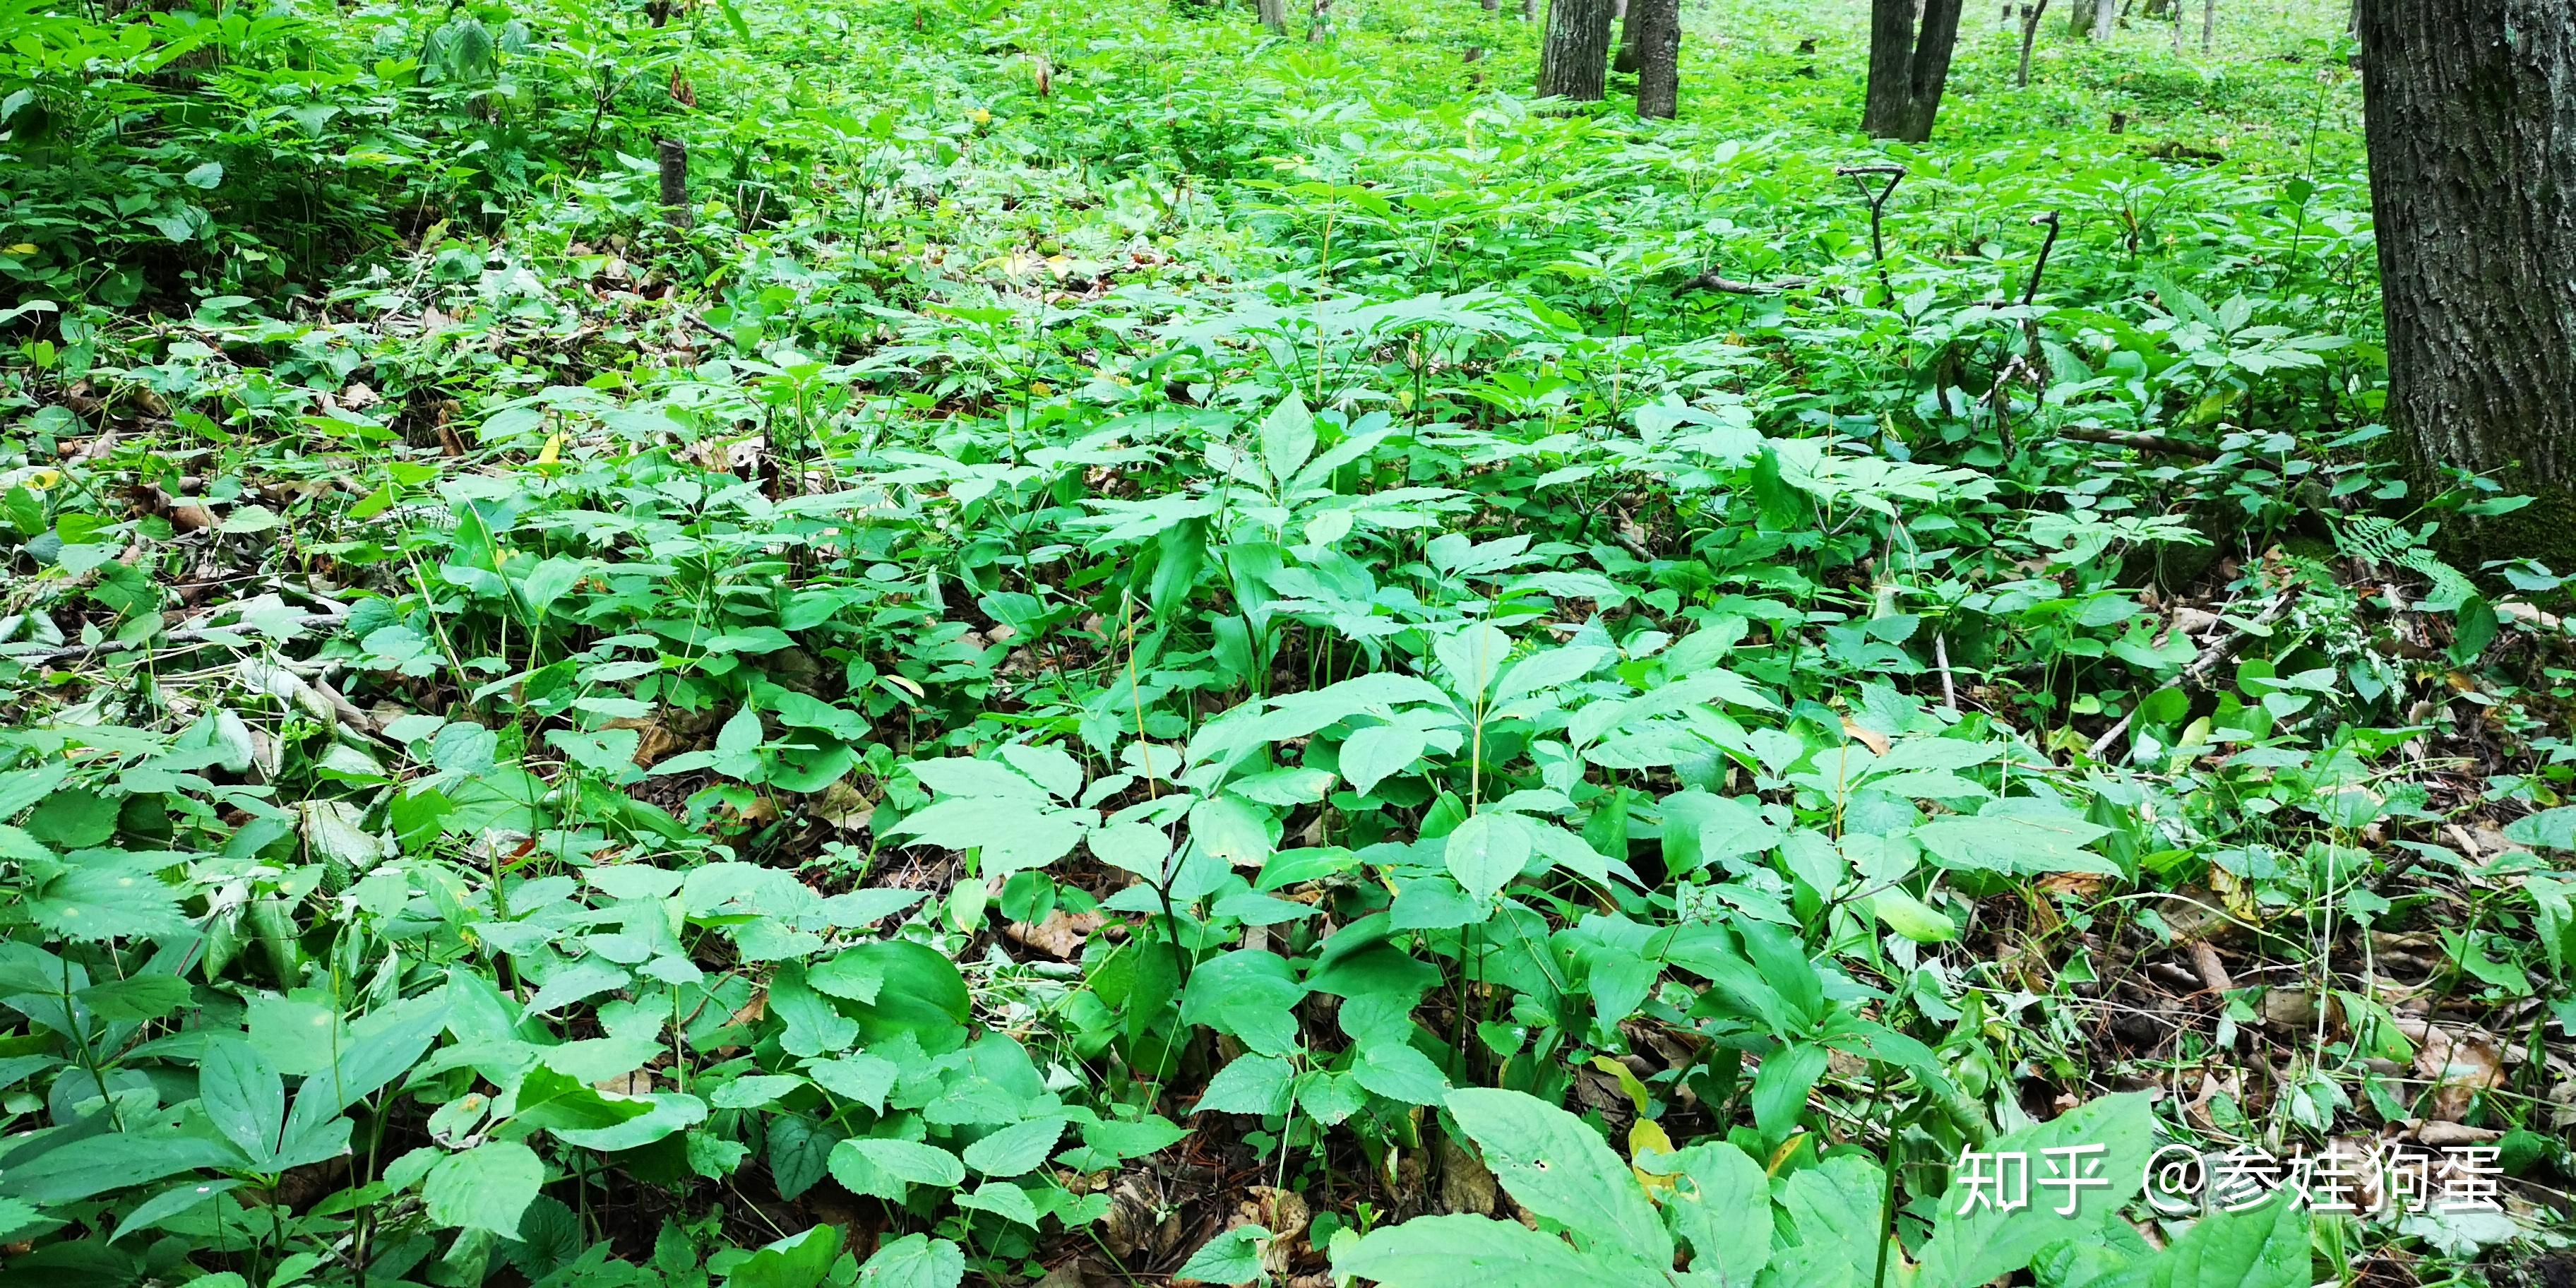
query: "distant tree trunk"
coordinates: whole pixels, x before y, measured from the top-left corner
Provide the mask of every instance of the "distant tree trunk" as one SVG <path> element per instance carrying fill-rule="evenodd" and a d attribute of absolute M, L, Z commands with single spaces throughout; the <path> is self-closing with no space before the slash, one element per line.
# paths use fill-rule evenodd
<path fill-rule="evenodd" d="M 664 209 L 666 221 L 674 227 L 685 229 L 692 227 L 693 215 L 687 193 L 688 154 L 685 143 L 675 139 L 664 138 L 657 141 L 658 179 L 660 202 Z"/>
<path fill-rule="evenodd" d="M 2114 34 L 2115 26 L 2119 13 L 2119 0 L 2095 0 L 2092 34 L 2096 40 L 2107 40 Z"/>
<path fill-rule="evenodd" d="M 1542 48 L 1537 90 L 1541 96 L 1558 96 L 1577 101 L 1598 101 L 1604 97 L 1612 20 L 1612 0 L 1553 0 L 1549 12 L 1549 23 Z"/>
<path fill-rule="evenodd" d="M 1482 8 L 1488 12 L 1492 12 L 1499 13 L 1500 7 L 1500 0 L 1481 0 Z"/>
<path fill-rule="evenodd" d="M 1539 21 L 1540 13 L 1540 0 L 1521 0 L 1521 17 L 1526 22 L 1535 23 Z"/>
<path fill-rule="evenodd" d="M 1922 0 L 1918 27 L 1917 0 L 1873 0 L 1872 36 L 1863 126 L 1871 135 L 1915 142 L 1927 140 L 1933 127 L 1956 42 L 1962 0 Z"/>
<path fill-rule="evenodd" d="M 1285 34 L 1288 28 L 1285 0 L 1256 0 L 1256 12 L 1261 25 L 1275 33 Z"/>
<path fill-rule="evenodd" d="M 1678 59 L 1682 36 L 1680 21 L 1680 0 L 1630 0 L 1628 24 L 1638 31 L 1638 65 L 1637 114 L 1642 118 L 1672 119 L 1678 112 Z"/>
<path fill-rule="evenodd" d="M 2538 497 L 2538 505 L 2481 523 L 2475 543 L 2489 556 L 2536 555 L 2563 569 L 2576 550 L 2576 10 L 2563 0 L 2361 0 L 2366 132 L 2387 333 L 2390 425 L 2411 437 L 2423 461 L 2503 474 L 2507 487 Z"/>
<path fill-rule="evenodd" d="M 1620 74 L 1636 74 L 1639 69 L 1639 39 L 1642 22 L 1631 0 L 1613 0 L 1614 17 L 1619 25 L 1619 43 L 1610 70 Z"/>
<path fill-rule="evenodd" d="M 2202 38 L 2202 49 L 2205 54 L 2211 51 L 2214 45 L 2215 19 L 2217 0 L 2204 0 L 2203 9 Z"/>
<path fill-rule="evenodd" d="M 2028 87 L 2035 37 L 2050 0 L 2039 0 L 2036 5 L 2026 3 L 2021 6 L 2021 34 L 2017 86 Z"/>

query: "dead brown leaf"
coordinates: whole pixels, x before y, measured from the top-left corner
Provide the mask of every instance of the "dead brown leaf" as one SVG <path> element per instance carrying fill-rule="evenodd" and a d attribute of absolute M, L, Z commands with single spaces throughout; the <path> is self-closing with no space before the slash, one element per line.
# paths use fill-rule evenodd
<path fill-rule="evenodd" d="M 1078 954 L 1088 935 L 1103 925 L 1105 917 L 1097 911 L 1077 914 L 1058 909 L 1039 923 L 1011 922 L 1003 931 L 1006 938 L 1061 960 L 1071 960 Z"/>

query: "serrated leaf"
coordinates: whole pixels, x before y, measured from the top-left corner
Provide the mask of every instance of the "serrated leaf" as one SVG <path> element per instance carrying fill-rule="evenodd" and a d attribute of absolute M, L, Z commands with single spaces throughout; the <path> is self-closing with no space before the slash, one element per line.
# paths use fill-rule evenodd
<path fill-rule="evenodd" d="M 2048 1149 L 2100 1146 L 2099 1152 L 2066 1162 L 2108 1183 L 2076 1192 L 2082 1199 L 2073 1215 L 2058 1215 L 2062 1203 L 2037 1202 L 2008 1213 L 1993 1205 L 1972 1205 L 1970 1185 L 1957 1176 L 1938 1204 L 1931 1239 L 1925 1244 L 1916 1288 L 1970 1288 L 2024 1267 L 2041 1248 L 2058 1240 L 2084 1238 L 2139 1191 L 2154 1142 L 2154 1120 L 2145 1093 L 2129 1093 L 2096 1099 L 2048 1122 L 2000 1138 L 1985 1148 L 1990 1155 L 2018 1153 L 2026 1156 L 2034 1193 L 2063 1197 L 2067 1191 L 2042 1188 Z"/>
<path fill-rule="evenodd" d="M 1287 1059 L 1251 1054 L 1240 1055 L 1213 1076 L 1193 1112 L 1226 1112 L 1269 1116 L 1287 1113 L 1293 1092 L 1293 1070 Z"/>
<path fill-rule="evenodd" d="M 505 1238 L 517 1238 L 521 1217 L 536 1197 L 544 1175 L 544 1164 L 528 1146 L 514 1141 L 490 1141 L 442 1160 L 430 1170 L 423 1187 L 423 1204 L 430 1218 L 439 1225 L 486 1230 Z"/>
<path fill-rule="evenodd" d="M 1410 767 L 1421 758 L 1428 744 L 1427 733 L 1411 726 L 1390 724 L 1370 726 L 1356 731 L 1342 743 L 1339 752 L 1339 770 L 1355 792 L 1367 794 L 1381 781 Z"/>
<path fill-rule="evenodd" d="M 1480 902 L 1490 899 L 1521 872 L 1531 856 L 1531 844 L 1521 819 L 1508 814 L 1490 811 L 1472 816 L 1458 826 L 1445 840 L 1444 863 L 1461 888 Z"/>
<path fill-rule="evenodd" d="M 1045 1162 L 1063 1131 L 1065 1119 L 1042 1117 L 1010 1125 L 979 1139 L 965 1148 L 962 1159 L 973 1172 L 992 1177 L 1007 1178 L 1026 1174 Z"/>
<path fill-rule="evenodd" d="M 1387 1288 L 1566 1288 L 1570 1285 L 1605 1288 L 1666 1288 L 1664 1273 L 1635 1258 L 1609 1250 L 1580 1251 L 1559 1238 L 1504 1221 L 1469 1215 L 1428 1216 L 1369 1233 L 1344 1248 L 1337 1245 L 1332 1262 L 1335 1275 L 1371 1280 Z"/>
<path fill-rule="evenodd" d="M 1631 1170 L 1588 1125 L 1563 1110 L 1521 1092 L 1480 1088 L 1450 1092 L 1445 1107 L 1478 1146 L 1488 1167 L 1512 1197 L 1537 1214 L 1566 1226 L 1598 1249 L 1616 1249 L 1656 1267 L 1671 1263 L 1673 1242 Z"/>
<path fill-rule="evenodd" d="M 884 1245 L 861 1268 L 859 1279 L 861 1288 L 957 1288 L 964 1278 L 965 1262 L 961 1248 L 951 1241 L 914 1233 Z"/>
<path fill-rule="evenodd" d="M 1261 1248 L 1272 1236 L 1268 1229 L 1257 1224 L 1247 1224 L 1222 1231 L 1195 1250 L 1177 1272 L 1176 1279 L 1213 1284 L 1238 1285 L 1251 1283 L 1263 1276 Z"/>
<path fill-rule="evenodd" d="M 1943 866 L 2025 876 L 2062 872 L 2119 875 L 2117 864 L 2081 848 L 2108 834 L 2110 830 L 2069 814 L 2051 816 L 2011 813 L 1982 813 L 1976 816 L 1945 817 L 1916 825 L 1912 836 Z"/>

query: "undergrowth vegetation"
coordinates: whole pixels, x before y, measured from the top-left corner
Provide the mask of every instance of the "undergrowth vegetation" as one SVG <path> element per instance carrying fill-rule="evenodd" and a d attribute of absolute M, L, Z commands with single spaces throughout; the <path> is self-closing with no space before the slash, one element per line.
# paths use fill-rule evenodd
<path fill-rule="evenodd" d="M 2415 469 L 2385 434 L 2375 261 L 2340 5 L 2227 0 L 2212 51 L 2144 19 L 2100 45 L 2043 30 L 2032 85 L 2016 88 L 2017 31 L 1974 4 L 1939 138 L 1911 148 L 1855 134 L 1864 16 L 1840 0 L 1726 0 L 1688 15 L 1680 122 L 1527 101 L 1536 42 L 1515 11 L 1341 0 L 1272 38 L 1236 10 L 953 0 L 97 5 L 0 10 L 0 547 L 11 568 L 1 612 L 0 1272 L 8 1283 L 746 1288 L 1129 1282 L 1972 1288 L 2560 1282 L 2576 936 L 2569 592 L 2545 564 L 2446 562 L 2442 530 L 2517 504 L 2480 479 Z M 2040 1187 L 2026 1207 L 1979 1202 L 1983 1165 L 2019 1154 Z"/>

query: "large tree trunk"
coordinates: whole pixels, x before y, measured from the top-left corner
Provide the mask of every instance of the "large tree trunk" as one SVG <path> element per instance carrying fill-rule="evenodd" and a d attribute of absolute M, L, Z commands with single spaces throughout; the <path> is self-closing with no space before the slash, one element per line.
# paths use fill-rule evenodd
<path fill-rule="evenodd" d="M 2537 555 L 2559 561 L 2576 552 L 2576 10 L 2565 0 L 2362 0 L 2361 11 L 2366 133 L 2386 319 L 2390 425 L 2412 439 L 2424 464 L 2502 472 L 2507 487 L 2539 497 L 2539 505 L 2482 525 L 2476 540 L 2491 555 Z"/>
<path fill-rule="evenodd" d="M 1636 111 L 1641 118 L 1671 119 L 1678 113 L 1678 60 L 1681 41 L 1680 0 L 1631 0 L 1627 21 L 1638 33 L 1638 81 Z"/>
<path fill-rule="evenodd" d="M 1577 101 L 1598 101 L 1604 97 L 1612 22 L 1612 0 L 1554 0 L 1550 6 L 1549 23 L 1542 48 L 1537 90 L 1541 96 L 1558 96 Z"/>
<path fill-rule="evenodd" d="M 1872 135 L 1919 143 L 1929 138 L 1945 86 L 1961 15 L 1961 0 L 1922 0 L 1918 28 L 1916 0 L 1873 0 L 1872 36 L 1863 128 Z"/>

